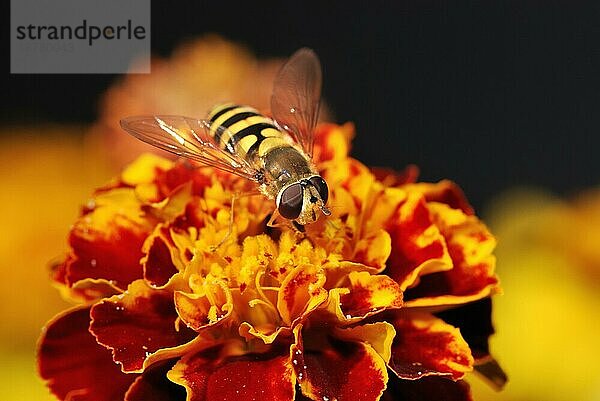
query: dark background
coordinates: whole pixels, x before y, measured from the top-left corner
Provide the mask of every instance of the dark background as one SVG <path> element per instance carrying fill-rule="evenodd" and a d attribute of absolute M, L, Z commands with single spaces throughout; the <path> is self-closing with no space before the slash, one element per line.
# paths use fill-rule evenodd
<path fill-rule="evenodd" d="M 211 31 L 246 45 L 260 57 L 288 55 L 303 45 L 316 49 L 324 67 L 324 94 L 339 122 L 354 121 L 358 131 L 353 154 L 368 164 L 401 168 L 410 162 L 420 166 L 423 180 L 455 179 L 478 208 L 502 190 L 517 185 L 541 186 L 566 196 L 600 181 L 600 2 L 554 1 L 485 1 L 474 3 L 414 0 L 397 2 L 336 6 L 299 2 L 237 5 L 231 2 L 152 1 L 152 51 L 166 57 L 180 41 Z M 9 75 L 8 20 L 3 35 L 4 60 L 1 77 L 3 105 L 0 115 L 0 125 L 53 122 L 93 122 L 98 96 L 119 76 L 109 75 Z"/>

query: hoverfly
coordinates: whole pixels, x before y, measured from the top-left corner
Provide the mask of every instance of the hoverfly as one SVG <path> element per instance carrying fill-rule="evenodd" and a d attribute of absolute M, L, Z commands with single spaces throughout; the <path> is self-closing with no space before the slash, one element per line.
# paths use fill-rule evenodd
<path fill-rule="evenodd" d="M 295 227 L 302 231 L 304 225 L 315 222 L 321 213 L 327 216 L 331 214 L 327 207 L 328 187 L 324 179 L 320 176 L 311 160 L 313 152 L 314 130 L 318 118 L 322 77 L 320 61 L 311 49 L 303 48 L 294 53 L 281 69 L 275 79 L 271 100 L 272 119 L 263 115 L 252 107 L 230 104 L 222 104 L 213 108 L 206 119 L 162 115 L 129 117 L 121 120 L 121 127 L 140 140 L 184 158 L 238 175 L 256 183 L 259 192 L 276 202 L 276 210 L 269 223 L 273 222 L 277 214 L 292 222 Z"/>

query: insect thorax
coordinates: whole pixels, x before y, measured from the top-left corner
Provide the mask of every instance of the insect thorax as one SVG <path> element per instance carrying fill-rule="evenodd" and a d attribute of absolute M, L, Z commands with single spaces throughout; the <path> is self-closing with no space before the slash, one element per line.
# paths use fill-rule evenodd
<path fill-rule="evenodd" d="M 274 180 L 280 182 L 283 186 L 291 180 L 295 180 L 316 174 L 311 169 L 308 159 L 295 148 L 291 146 L 284 146 L 272 149 L 262 157 L 263 167 L 267 174 Z"/>

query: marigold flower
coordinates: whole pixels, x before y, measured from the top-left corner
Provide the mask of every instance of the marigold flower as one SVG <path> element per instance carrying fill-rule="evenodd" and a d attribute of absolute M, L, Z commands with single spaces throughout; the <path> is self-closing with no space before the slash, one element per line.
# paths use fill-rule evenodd
<path fill-rule="evenodd" d="M 468 387 L 461 379 L 475 367 L 500 385 L 506 379 L 489 354 L 487 339 L 491 333 L 489 297 L 500 291 L 494 271 L 494 238 L 473 212 L 459 188 L 448 180 L 436 184 L 414 183 L 414 168 L 403 174 L 370 169 L 347 155 L 354 127 L 326 124 L 318 127 L 314 154 L 321 174 L 329 183 L 332 215 L 306 227 L 305 235 L 288 228 L 266 227 L 275 204 L 261 196 L 241 197 L 232 205 L 232 194 L 243 190 L 245 181 L 210 168 L 191 169 L 187 163 L 176 163 L 151 155 L 142 155 L 115 180 L 97 191 L 72 228 L 69 239 L 71 249 L 64 261 L 53 268 L 53 278 L 79 306 L 52 319 L 41 338 L 38 357 L 40 373 L 58 399 L 177 400 L 252 400 L 370 400 L 451 395 L 457 399 L 470 399 Z"/>

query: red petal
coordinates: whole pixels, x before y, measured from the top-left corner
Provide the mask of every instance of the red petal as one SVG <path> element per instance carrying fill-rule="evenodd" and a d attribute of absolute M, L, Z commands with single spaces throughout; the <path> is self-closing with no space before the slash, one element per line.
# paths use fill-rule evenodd
<path fill-rule="evenodd" d="M 54 318 L 47 326 L 39 342 L 38 359 L 40 376 L 47 381 L 50 389 L 60 400 L 83 401 L 96 401 L 121 400 L 130 384 L 136 379 L 137 375 L 122 373 L 118 365 L 113 362 L 110 351 L 99 345 L 88 330 L 90 319 L 90 307 L 69 311 Z"/>
<path fill-rule="evenodd" d="M 73 262 L 70 259 L 74 258 L 72 255 L 68 255 L 63 259 L 51 262 L 50 266 L 50 276 L 51 280 L 61 284 L 66 285 L 67 283 L 67 273 L 68 265 Z"/>
<path fill-rule="evenodd" d="M 94 279 L 103 279 L 114 282 L 119 288 L 123 289 L 134 280 L 142 277 L 142 268 L 140 262 L 142 255 L 142 244 L 149 233 L 148 229 L 122 215 L 115 215 L 112 221 L 101 227 L 94 227 L 93 223 L 89 223 L 87 215 L 77 221 L 69 236 L 69 240 L 73 256 L 67 266 L 67 282 L 70 286 L 77 281 L 89 278 Z"/>
<path fill-rule="evenodd" d="M 432 219 L 424 199 L 422 195 L 413 192 L 408 194 L 406 201 L 400 205 L 398 212 L 394 218 L 388 224 L 387 229 L 392 239 L 392 251 L 387 264 L 387 270 L 384 272 L 395 280 L 405 289 L 414 283 L 420 275 L 442 270 L 449 270 L 452 266 L 452 262 L 448 253 L 444 239 Z"/>
<path fill-rule="evenodd" d="M 392 357 L 389 363 L 390 368 L 402 379 L 415 379 L 432 375 L 450 376 L 455 380 L 462 378 L 465 373 L 472 370 L 473 360 L 469 347 L 460 334 L 459 330 L 428 314 L 416 314 L 398 315 L 392 322 L 397 332 L 392 345 Z"/>
<path fill-rule="evenodd" d="M 490 354 L 489 349 L 489 337 L 495 332 L 491 321 L 492 303 L 490 298 L 480 300 L 435 314 L 448 323 L 460 329 L 461 333 L 471 349 L 475 360 L 475 369 L 492 383 L 496 389 L 500 389 L 505 385 L 508 379 L 506 374 Z"/>
<path fill-rule="evenodd" d="M 422 277 L 419 284 L 405 293 L 406 306 L 414 307 L 419 306 L 447 305 L 462 304 L 486 297 L 499 291 L 498 280 L 494 273 L 496 259 L 492 253 L 496 244 L 495 238 L 489 232 L 483 223 L 474 216 L 469 216 L 459 210 L 440 203 L 430 203 L 429 208 L 433 219 L 445 238 L 453 264 L 452 270 L 439 272 Z"/>
<path fill-rule="evenodd" d="M 125 396 L 125 401 L 175 401 L 180 400 L 182 401 L 186 399 L 185 389 L 169 380 L 167 376 L 168 371 L 173 367 L 173 362 L 157 364 L 160 366 L 153 366 L 138 377 L 128 390 Z"/>
<path fill-rule="evenodd" d="M 407 190 L 411 190 L 419 192 L 423 194 L 428 202 L 437 202 L 446 204 L 452 208 L 461 210 L 468 215 L 474 215 L 474 211 L 472 207 L 469 203 L 461 188 L 454 182 L 447 180 L 443 180 L 437 183 L 417 183 L 406 188 Z"/>
<path fill-rule="evenodd" d="M 395 401 L 399 400 L 406 401 L 473 401 L 469 386 L 465 381 L 454 381 L 441 377 L 425 377 L 418 380 L 403 380 L 391 378 L 389 382 L 388 387 L 381 400 L 384 401 Z"/>
<path fill-rule="evenodd" d="M 320 346 L 319 349 L 310 350 L 302 345 L 302 340 L 298 339 L 297 344 L 292 347 L 292 360 L 302 392 L 313 399 L 347 401 L 363 401 L 378 400 L 386 386 L 388 378 L 386 366 L 383 360 L 372 347 L 365 343 L 353 342 L 348 342 L 331 339 L 328 346 Z"/>
<path fill-rule="evenodd" d="M 144 246 L 148 248 L 147 255 L 143 261 L 143 267 L 144 277 L 151 286 L 158 287 L 166 285 L 173 275 L 179 271 L 173 262 L 170 249 L 171 244 L 165 236 L 169 236 L 168 229 L 162 229 L 160 233 L 155 235 L 149 239 L 149 245 Z"/>
<path fill-rule="evenodd" d="M 377 167 L 371 168 L 371 170 L 375 176 L 377 180 L 382 182 L 386 186 L 394 187 L 406 184 L 415 183 L 419 175 L 419 168 L 415 165 L 407 165 L 403 170 L 399 171 L 387 168 Z"/>
<path fill-rule="evenodd" d="M 184 386 L 188 393 L 187 401 L 236 401 L 240 400 L 257 401 L 294 401 L 295 380 L 288 353 L 275 355 L 253 354 L 225 359 L 219 358 L 215 349 L 209 352 L 205 352 L 187 357 L 178 362 L 168 376 L 171 380 Z"/>
<path fill-rule="evenodd" d="M 186 232 L 189 227 L 195 227 L 199 229 L 205 226 L 205 222 L 202 216 L 202 207 L 201 209 L 199 198 L 195 197 L 195 198 L 190 199 L 186 206 L 183 214 L 175 219 L 172 225 L 175 228 L 181 231 Z"/>
<path fill-rule="evenodd" d="M 185 327 L 176 330 L 176 320 L 178 316 L 173 301 L 173 293 L 168 291 L 150 290 L 142 280 L 138 280 L 131 285 L 123 295 L 115 296 L 94 305 L 91 310 L 92 321 L 89 329 L 96 337 L 99 342 L 112 350 L 114 360 L 122 365 L 123 371 L 128 372 L 143 371 L 144 363 L 148 357 L 162 349 L 177 347 L 187 343 L 195 337 L 195 332 Z"/>
<path fill-rule="evenodd" d="M 492 302 L 490 298 L 486 298 L 478 301 L 456 307 L 442 312 L 436 313 L 436 315 L 448 323 L 460 329 L 462 335 L 469 345 L 475 359 L 486 358 L 489 354 L 489 337 L 494 334 L 494 330 L 491 319 L 492 307 Z"/>
<path fill-rule="evenodd" d="M 191 167 L 190 165 L 183 163 L 179 163 L 167 170 L 157 168 L 155 182 L 159 188 L 160 198 L 159 200 L 165 198 L 171 194 L 171 192 L 180 186 L 191 181 L 193 193 L 200 196 L 204 193 L 204 189 L 212 183 L 211 174 L 204 174 L 208 171 L 212 172 L 215 170 L 205 170 Z"/>

